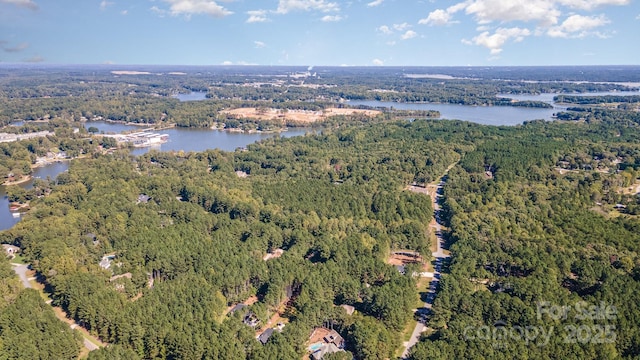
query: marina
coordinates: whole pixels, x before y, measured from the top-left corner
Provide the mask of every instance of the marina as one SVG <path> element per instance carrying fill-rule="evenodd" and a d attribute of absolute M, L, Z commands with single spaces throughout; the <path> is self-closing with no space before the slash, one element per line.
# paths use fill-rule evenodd
<path fill-rule="evenodd" d="M 165 143 L 169 140 L 169 134 L 161 134 L 153 132 L 150 130 L 143 130 L 145 131 L 136 132 L 128 134 L 106 135 L 102 135 L 105 137 L 111 137 L 115 138 L 118 143 L 126 143 L 130 144 L 134 147 L 143 147 L 154 146 L 159 145 Z"/>

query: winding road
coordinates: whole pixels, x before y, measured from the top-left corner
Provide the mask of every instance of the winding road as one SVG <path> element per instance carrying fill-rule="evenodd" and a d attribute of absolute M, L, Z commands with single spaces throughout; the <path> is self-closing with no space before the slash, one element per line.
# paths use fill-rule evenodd
<path fill-rule="evenodd" d="M 36 278 L 30 278 L 26 275 L 29 270 L 29 264 L 20 264 L 12 263 L 13 269 L 19 277 L 23 284 L 24 288 L 33 288 L 32 283 L 31 285 L 30 280 L 34 280 Z M 99 346 L 95 344 L 87 338 L 87 334 L 82 333 L 83 337 L 83 344 L 85 348 L 91 351 L 99 349 Z M 59 319 L 61 320 L 69 324 L 69 325 L 72 330 L 80 326 L 74 322 L 68 323 L 71 321 L 67 319 Z M 52 305 L 50 300 L 45 303 Z"/>

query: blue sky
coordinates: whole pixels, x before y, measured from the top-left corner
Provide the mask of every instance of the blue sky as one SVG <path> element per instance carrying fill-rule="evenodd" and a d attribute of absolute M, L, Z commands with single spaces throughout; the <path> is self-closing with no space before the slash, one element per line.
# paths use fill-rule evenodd
<path fill-rule="evenodd" d="M 430 66 L 453 65 L 495 66 L 504 65 L 560 65 L 639 64 L 640 0 L 477 0 L 455 1 L 433 0 L 415 1 L 403 0 L 45 0 L 0 0 L 0 63 L 34 62 L 69 64 L 173 64 L 194 65 L 247 64 L 270 65 L 347 65 Z"/>

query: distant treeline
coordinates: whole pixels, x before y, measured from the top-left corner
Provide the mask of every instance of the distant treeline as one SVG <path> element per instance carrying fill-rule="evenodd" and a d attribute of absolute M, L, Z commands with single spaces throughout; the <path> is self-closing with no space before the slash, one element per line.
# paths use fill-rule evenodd
<path fill-rule="evenodd" d="M 576 104 L 580 104 L 584 105 L 589 104 L 597 104 L 620 103 L 636 103 L 640 102 L 640 95 L 633 95 L 625 96 L 617 95 L 595 96 L 588 96 L 566 95 L 559 95 L 554 97 L 554 101 L 558 103 Z"/>

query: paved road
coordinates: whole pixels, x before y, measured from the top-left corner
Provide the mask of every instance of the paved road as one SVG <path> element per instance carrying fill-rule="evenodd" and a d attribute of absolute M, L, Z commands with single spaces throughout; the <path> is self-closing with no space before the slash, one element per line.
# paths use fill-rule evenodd
<path fill-rule="evenodd" d="M 442 199 L 442 192 L 444 183 L 446 178 L 446 173 L 437 184 L 427 185 L 427 191 L 432 199 L 432 206 L 434 210 L 433 218 L 429 227 L 434 230 L 436 236 L 437 250 L 431 254 L 435 258 L 434 265 L 434 277 L 430 283 L 429 289 L 427 293 L 427 298 L 424 307 L 430 311 L 437 292 L 439 280 L 441 276 L 443 261 L 450 256 L 446 254 L 443 250 L 444 239 L 442 235 L 442 226 L 440 225 L 441 217 L 442 216 L 440 202 Z M 402 358 L 405 359 L 408 357 L 410 350 L 419 340 L 421 335 L 427 328 L 422 321 L 418 321 L 408 342 L 403 343 L 405 350 L 403 351 Z"/>
<path fill-rule="evenodd" d="M 33 288 L 26 273 L 29 271 L 29 265 L 23 265 L 12 263 L 13 269 L 21 280 L 25 288 Z M 90 341 L 83 335 L 83 343 L 86 348 L 91 351 L 98 349 L 99 347 Z M 79 325 L 77 323 L 73 323 L 69 325 L 71 329 L 75 329 Z M 47 301 L 47 304 L 51 305 L 51 301 Z"/>

